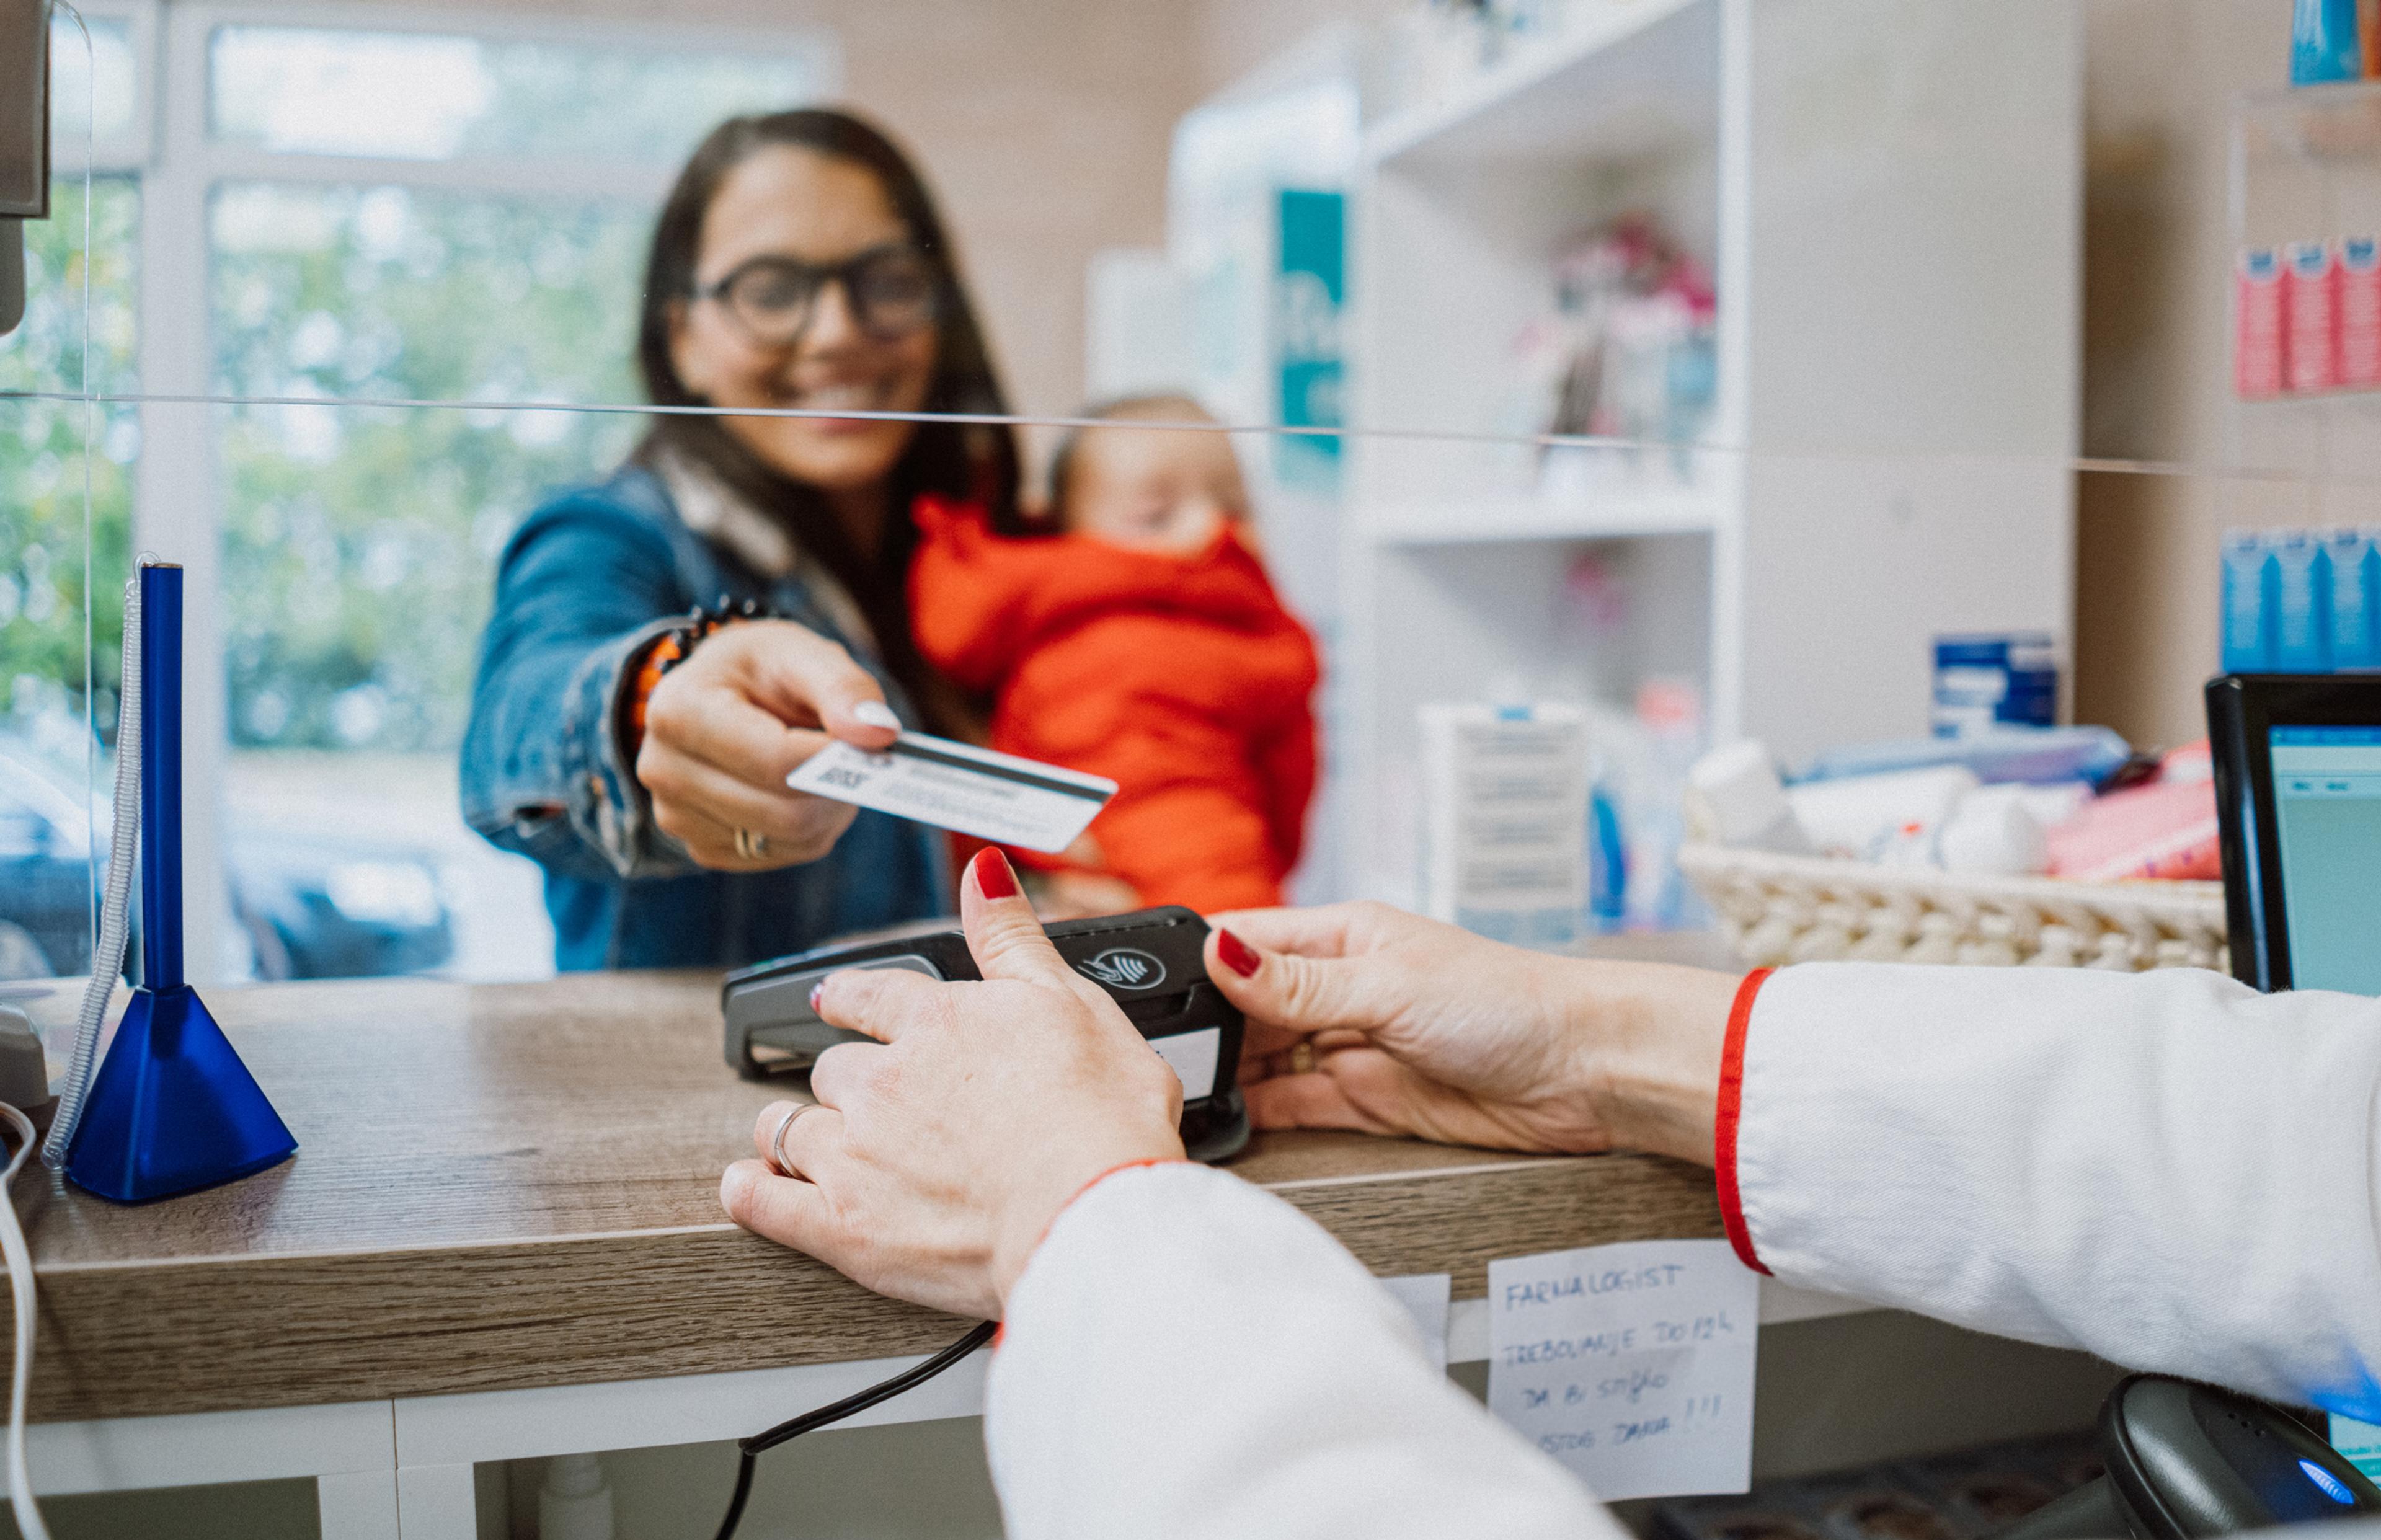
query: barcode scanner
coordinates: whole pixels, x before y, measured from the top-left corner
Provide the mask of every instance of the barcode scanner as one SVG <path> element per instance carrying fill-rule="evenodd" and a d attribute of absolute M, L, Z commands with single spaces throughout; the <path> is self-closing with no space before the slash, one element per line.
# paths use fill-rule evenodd
<path fill-rule="evenodd" d="M 1203 959 L 1206 922 L 1189 909 L 1168 906 L 1112 917 L 1056 923 L 1046 927 L 1050 942 L 1071 968 L 1105 989 L 1185 1085 L 1181 1133 L 1190 1156 L 1217 1162 L 1238 1154 L 1247 1143 L 1250 1124 L 1237 1081 L 1243 1024 L 1241 1014 L 1207 978 Z M 849 969 L 899 969 L 943 981 L 982 978 L 961 931 L 954 929 L 857 946 L 822 948 L 750 967 L 728 975 L 722 991 L 726 1062 L 746 1080 L 808 1071 L 825 1047 L 868 1039 L 822 1021 L 809 1005 L 812 989 L 829 973 Z"/>
<path fill-rule="evenodd" d="M 2119 1383 L 2104 1402 L 2099 1420 L 2099 1447 L 2107 1473 L 1999 1532 L 1992 1540 L 2192 1540 L 2317 1521 L 2375 1517 L 2381 1512 L 2381 1492 L 2358 1468 L 2303 1425 L 2260 1401 L 2212 1387 L 2158 1375 L 2133 1375 Z"/>

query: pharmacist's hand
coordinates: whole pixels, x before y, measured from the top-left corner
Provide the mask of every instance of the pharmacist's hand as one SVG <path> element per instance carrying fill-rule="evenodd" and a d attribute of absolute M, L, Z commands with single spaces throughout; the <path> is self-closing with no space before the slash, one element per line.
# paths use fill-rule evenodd
<path fill-rule="evenodd" d="M 986 849 L 971 864 L 961 886 L 962 923 L 983 981 L 943 983 L 900 970 L 848 971 L 829 976 L 816 1001 L 822 1018 L 878 1040 L 828 1048 L 812 1073 L 820 1108 L 797 1117 L 783 1140 L 791 1176 L 755 1159 L 733 1164 L 722 1178 L 722 1204 L 739 1225 L 819 1258 L 875 1290 L 960 1314 L 995 1319 L 1035 1244 L 1061 1208 L 1086 1185 L 1113 1168 L 1141 1161 L 1179 1159 L 1180 1083 L 1104 990 L 1075 973 L 1049 945 L 1000 852 Z M 763 1155 L 790 1103 L 778 1102 L 763 1111 L 754 1136 Z"/>
<path fill-rule="evenodd" d="M 1249 1018 L 1240 1077 L 1256 1126 L 1344 1129 L 1538 1153 L 1585 1153 L 1625 1144 L 1709 1163 L 1719 1055 L 1736 981 L 1727 975 L 1658 965 L 1593 962 L 1522 950 L 1376 903 L 1355 903 L 1312 910 L 1250 911 L 1213 916 L 1207 972 Z"/>
<path fill-rule="evenodd" d="M 899 727 L 877 683 L 842 647 L 793 622 L 752 619 L 714 632 L 654 687 L 647 706 L 645 735 L 634 773 L 651 797 L 655 823 L 702 866 L 727 871 L 761 871 L 812 862 L 826 855 L 856 815 L 850 805 L 789 790 L 786 776 L 836 738 L 875 751 L 890 746 Z M 738 849 L 738 830 L 747 832 L 750 856 Z"/>

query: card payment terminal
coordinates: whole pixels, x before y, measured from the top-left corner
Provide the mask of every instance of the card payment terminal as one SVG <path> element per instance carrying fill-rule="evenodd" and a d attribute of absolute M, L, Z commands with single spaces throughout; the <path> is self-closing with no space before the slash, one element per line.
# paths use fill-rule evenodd
<path fill-rule="evenodd" d="M 1182 1136 L 1191 1157 L 1216 1162 L 1238 1153 L 1247 1142 L 1250 1126 L 1237 1082 L 1243 1018 L 1206 976 L 1203 954 L 1207 924 L 1185 907 L 1166 907 L 1111 917 L 1052 923 L 1046 933 L 1056 950 L 1080 974 L 1102 985 L 1185 1084 Z M 811 989 L 829 973 L 854 968 L 900 969 L 944 980 L 975 980 L 982 976 L 959 929 L 849 947 L 831 947 L 766 962 L 729 974 L 722 992 L 726 1062 L 747 1080 L 807 1070 L 828 1045 L 866 1039 L 822 1021 L 810 1008 Z"/>

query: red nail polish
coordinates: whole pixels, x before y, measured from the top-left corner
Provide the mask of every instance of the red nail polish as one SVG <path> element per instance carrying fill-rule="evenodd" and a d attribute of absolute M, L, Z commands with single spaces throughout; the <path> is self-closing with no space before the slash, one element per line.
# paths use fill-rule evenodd
<path fill-rule="evenodd" d="M 819 1003 L 824 992 L 824 981 L 821 980 L 813 984 L 808 997 L 809 1008 L 813 1016 L 819 1015 Z"/>
<path fill-rule="evenodd" d="M 1015 897 L 1019 892 L 1017 878 L 1004 854 L 997 848 L 986 847 L 978 852 L 971 863 L 976 885 L 981 895 L 989 899 L 1003 899 Z"/>
<path fill-rule="evenodd" d="M 1252 977 L 1262 964 L 1262 957 L 1257 951 L 1227 928 L 1217 930 L 1217 949 L 1219 958 L 1228 969 L 1243 978 Z"/>

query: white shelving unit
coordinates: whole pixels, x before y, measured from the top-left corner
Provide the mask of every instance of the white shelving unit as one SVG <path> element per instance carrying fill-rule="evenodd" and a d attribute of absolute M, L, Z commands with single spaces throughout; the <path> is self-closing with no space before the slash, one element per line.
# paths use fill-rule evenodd
<path fill-rule="evenodd" d="M 1501 541 L 1625 538 L 1669 534 L 1709 534 L 1718 527 L 1722 507 L 1714 496 L 1692 488 L 1633 489 L 1606 500 L 1576 505 L 1522 495 L 1491 495 L 1438 501 L 1383 502 L 1373 506 L 1361 533 L 1376 546 L 1416 547 Z"/>
<path fill-rule="evenodd" d="M 2070 629 L 2073 459 L 2078 434 L 2082 104 L 2080 12 L 2065 0 L 2009 0 L 1991 6 L 1882 6 L 1864 0 L 1603 0 L 1579 6 L 1568 31 L 1517 52 L 1437 99 L 1370 124 L 1356 187 L 1350 279 L 1350 422 L 1386 433 L 1352 439 L 1341 571 L 1349 796 L 1340 804 L 1359 890 L 1406 897 L 1412 869 L 1415 707 L 1516 689 L 1555 696 L 1584 689 L 1624 706 L 1645 678 L 1686 678 L 1702 687 L 1711 735 L 1757 734 L 1789 759 L 1831 742 L 1924 731 L 1934 635 L 1960 629 Z M 1716 402 L 1704 440 L 1690 447 L 1604 448 L 1592 475 L 1542 476 L 1534 447 L 1479 439 L 1515 427 L 1514 338 L 1552 305 L 1553 256 L 1569 236 L 1643 210 L 1716 274 L 1719 330 Z M 1625 618 L 1581 619 L 1581 558 L 1625 594 Z"/>
<path fill-rule="evenodd" d="M 2381 82 L 2363 81 L 2259 91 L 2236 98 L 2230 115 L 2229 223 L 2232 251 L 2381 233 Z M 2257 400 L 2232 399 L 2225 420 L 2227 463 L 2232 468 L 2353 483 L 2381 475 L 2381 390 L 2344 386 Z M 2299 521 L 2356 521 L 2367 516 L 2371 500 L 2327 490 Z"/>

